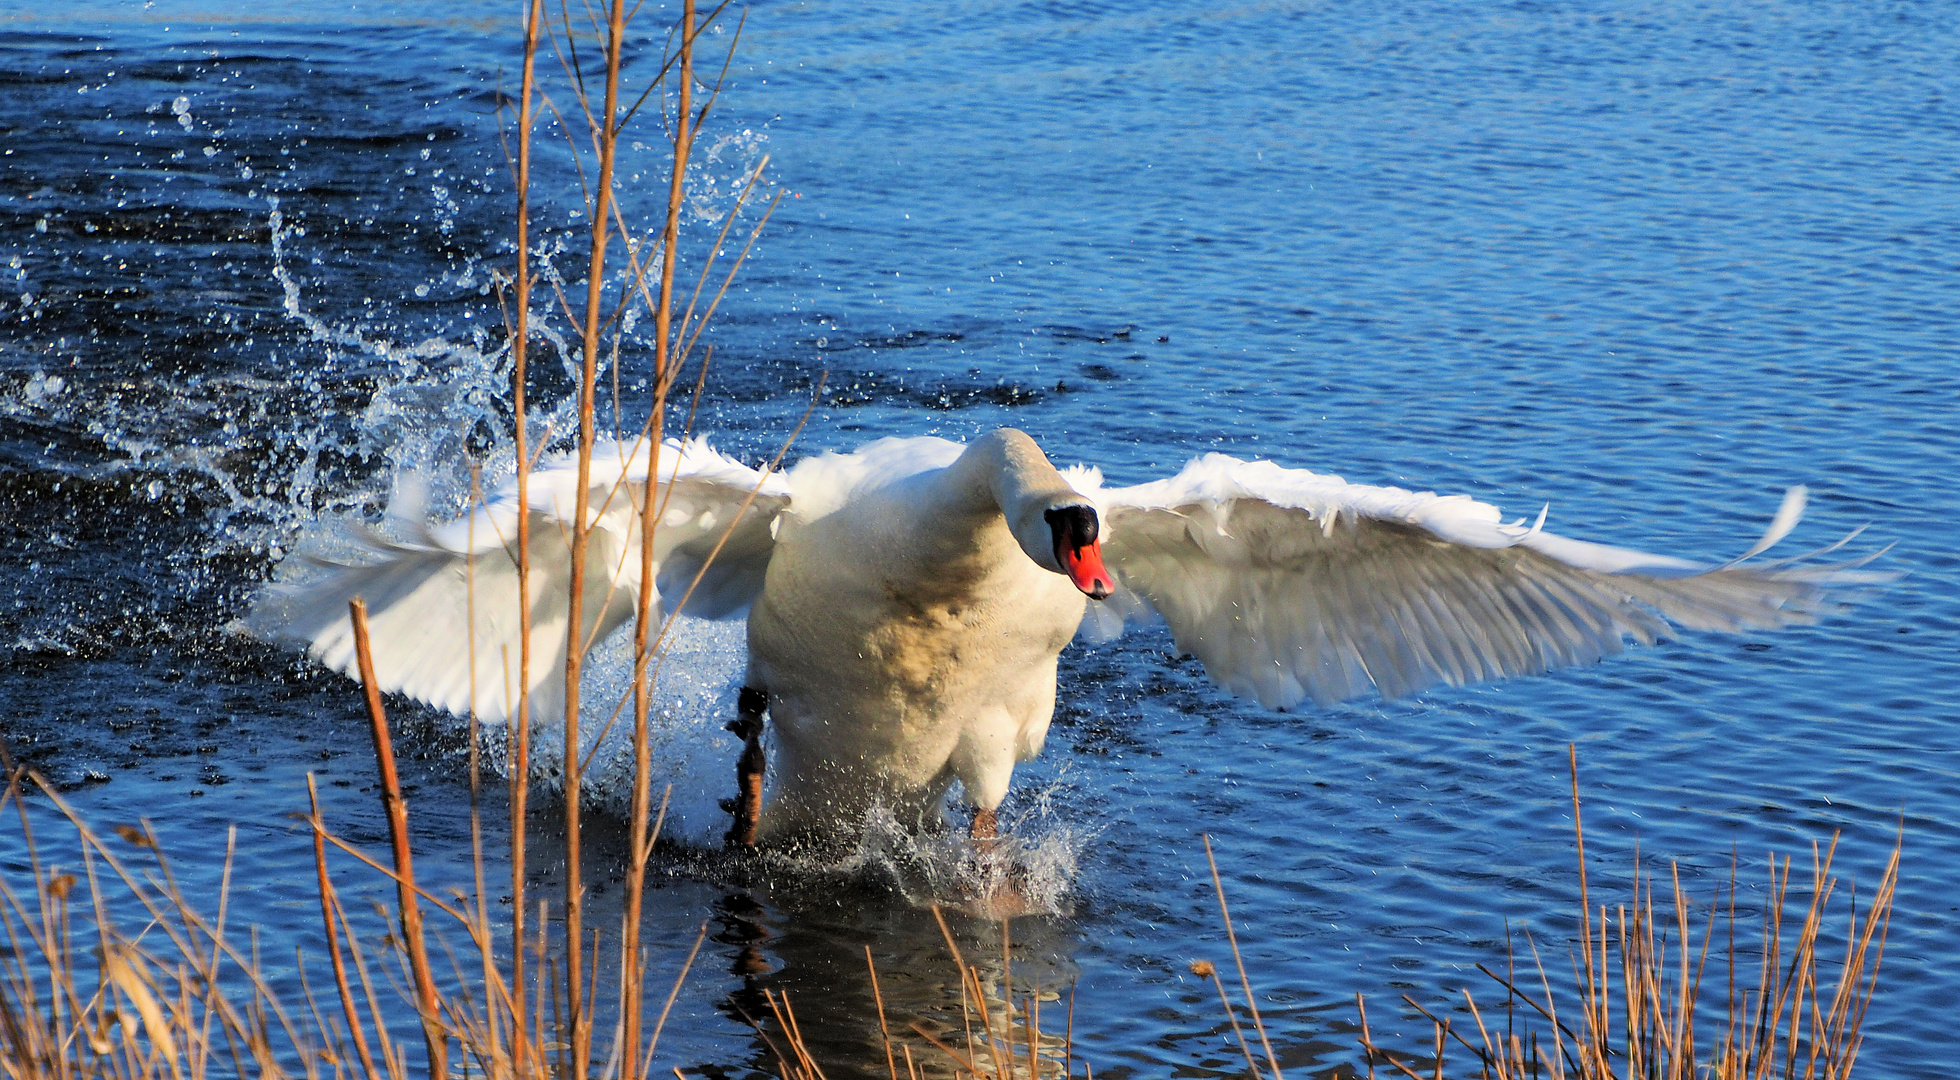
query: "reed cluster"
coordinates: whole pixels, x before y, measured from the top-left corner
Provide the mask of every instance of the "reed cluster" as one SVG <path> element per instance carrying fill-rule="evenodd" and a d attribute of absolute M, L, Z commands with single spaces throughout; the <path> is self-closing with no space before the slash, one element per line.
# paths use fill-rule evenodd
<path fill-rule="evenodd" d="M 169 862 L 148 831 L 123 826 L 118 845 L 93 832 L 43 780 L 7 761 L 8 781 L 0 807 L 16 809 L 29 878 L 24 882 L 0 876 L 0 923 L 8 947 L 0 952 L 0 1073 L 14 1080 L 68 1078 L 198 1078 L 225 1073 L 281 1076 L 312 1028 L 284 1011 L 262 977 L 256 937 L 242 949 L 226 931 L 236 830 L 232 830 L 216 913 L 208 918 L 181 892 Z M 22 793 L 29 784 L 58 808 L 77 831 L 83 877 L 43 860 Z M 140 929 L 129 934 L 118 921 L 127 914 Z"/>
<path fill-rule="evenodd" d="M 150 832 L 124 827 L 114 839 L 97 835 L 42 779 L 9 760 L 1 813 L 14 804 L 28 874 L 0 878 L 0 1075 L 12 1080 L 201 1080 L 209 1076 L 636 1080 L 653 1075 L 662 1027 L 703 941 L 697 938 L 657 1013 L 650 1006 L 640 924 L 648 864 L 665 812 L 651 787 L 650 683 L 670 626 L 653 594 L 652 542 L 663 512 L 654 485 L 595 491 L 587 481 L 600 439 L 600 372 L 619 372 L 627 314 L 638 306 L 654 323 L 647 419 L 638 430 L 607 433 L 659 475 L 671 397 L 691 363 L 696 401 L 711 359 L 700 338 L 749 247 L 711 278 L 738 215 L 757 189 L 758 165 L 704 257 L 684 305 L 676 297 L 677 248 L 692 145 L 719 92 L 697 77 L 697 39 L 726 13 L 685 0 L 655 72 L 632 94 L 623 51 L 637 3 L 551 15 L 541 0 L 529 0 L 509 151 L 516 193 L 514 266 L 499 281 L 511 355 L 517 502 L 528 507 L 531 470 L 551 435 L 530 430 L 525 383 L 540 310 L 531 213 L 534 130 L 547 112 L 565 131 L 590 227 L 582 299 L 553 272 L 546 306 L 576 328 L 578 504 L 572 519 L 561 792 L 566 854 L 561 895 L 531 895 L 525 836 L 532 794 L 531 639 L 509 661 L 521 691 L 509 731 L 508 914 L 493 917 L 476 798 L 478 732 L 470 731 L 475 895 L 444 900 L 419 883 L 387 715 L 372 672 L 362 602 L 350 606 L 391 850 L 370 855 L 332 830 L 309 779 L 310 829 L 324 955 L 297 956 L 298 1000 L 282 1002 L 268 978 L 257 938 L 229 928 L 231 847 L 214 912 L 186 897 Z M 1718 920 L 1713 911 L 1690 950 L 1690 906 L 1676 876 L 1671 911 L 1657 909 L 1653 881 L 1638 878 L 1632 904 L 1594 914 L 1585 896 L 1584 948 L 1575 998 L 1560 1003 L 1492 973 L 1506 989 L 1505 1030 L 1496 1032 L 1466 992 L 1476 1043 L 1442 1017 L 1427 1065 L 1440 1078 L 1451 1038 L 1471 1050 L 1471 1070 L 1485 1077 L 1842 1077 L 1852 1068 L 1883 945 L 1898 860 L 1849 936 L 1839 977 L 1827 990 L 1820 944 L 1831 886 L 1829 852 L 1815 858 L 1809 909 L 1789 938 L 1783 932 L 1790 865 L 1778 872 L 1754 968 L 1735 944 L 1736 895 L 1729 891 L 1727 980 L 1703 981 Z M 626 897 L 616 937 L 586 925 L 580 848 L 582 780 L 579 679 L 597 614 L 583 611 L 588 539 L 596 500 L 636 499 L 643 552 L 630 689 L 606 723 L 630 723 L 634 749 Z M 883 1037 L 882 1072 L 898 1077 L 1074 1077 L 1073 996 L 1058 1034 L 1042 1031 L 1041 1007 L 1057 990 L 1016 993 L 1006 923 L 997 984 L 968 962 L 941 918 L 966 1020 L 958 1036 L 913 1023 L 895 1037 L 869 949 L 865 955 Z M 672 152 L 664 222 L 657 234 L 637 235 L 620 209 L 614 167 L 624 127 L 645 110 L 658 115 Z M 1250 1075 L 1282 1080 L 1278 1057 L 1247 978 L 1214 862 L 1212 876 L 1239 977 L 1237 1003 L 1210 961 L 1192 967 L 1215 986 Z M 395 886 L 388 934 L 363 938 L 333 882 L 330 860 L 355 860 Z M 768 993 L 771 1029 L 756 1023 L 786 1080 L 823 1078 L 787 998 Z M 81 877 L 43 860 L 25 795 L 46 799 L 75 831 Z M 531 623 L 529 515 L 519 513 L 516 536 L 502 538 L 517 565 L 520 626 Z M 1364 1063 L 1415 1077 L 1413 1060 L 1373 1043 L 1362 1015 Z M 1727 1022 L 1705 1056 L 1695 1022 L 1713 1015 Z M 1518 1002 L 1543 1017 L 1543 1037 L 1517 1031 Z M 557 61 L 556 97 L 538 70 L 541 52 Z M 580 56 L 580 41 L 602 43 L 602 65 Z"/>
<path fill-rule="evenodd" d="M 1502 973 L 1477 965 L 1502 993 L 1501 1003 L 1483 1003 L 1466 987 L 1456 1016 L 1441 1016 L 1404 995 L 1404 1001 L 1432 1024 L 1433 1042 L 1425 1053 L 1396 1053 L 1375 1044 L 1369 1031 L 1365 1001 L 1357 995 L 1361 1042 L 1370 1078 L 1381 1067 L 1406 1078 L 1476 1075 L 1491 1080 L 1699 1080 L 1844 1080 L 1852 1070 L 1862 1045 L 1861 1029 L 1876 987 L 1898 879 L 1901 848 L 1896 846 L 1862 912 L 1854 895 L 1846 901 L 1841 952 L 1827 950 L 1826 927 L 1840 889 L 1831 869 L 1839 838 L 1813 847 L 1807 883 L 1793 884 L 1792 860 L 1770 857 L 1766 899 L 1755 913 L 1739 907 L 1736 874 L 1703 905 L 1693 902 L 1676 867 L 1670 867 L 1669 887 L 1658 900 L 1654 877 L 1635 870 L 1630 902 L 1593 908 L 1588 890 L 1576 751 L 1571 756 L 1574 837 L 1581 895 L 1571 981 L 1557 991 L 1533 942 L 1530 978 L 1520 980 L 1513 955 Z M 1454 1042 L 1468 1065 L 1448 1074 L 1445 1063 Z"/>

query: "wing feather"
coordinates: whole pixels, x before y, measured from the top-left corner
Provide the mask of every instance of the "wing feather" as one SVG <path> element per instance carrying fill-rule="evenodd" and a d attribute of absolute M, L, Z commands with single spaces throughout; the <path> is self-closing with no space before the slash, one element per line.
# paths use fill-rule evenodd
<path fill-rule="evenodd" d="M 1674 626 L 1734 632 L 1807 622 L 1834 608 L 1839 587 L 1889 578 L 1858 570 L 1862 560 L 1822 568 L 1775 562 L 1757 570 L 1740 565 L 1793 530 L 1805 501 L 1800 489 L 1788 494 L 1764 537 L 1740 559 L 1714 566 L 1544 533 L 1542 525 L 1503 524 L 1497 509 L 1470 498 L 1348 484 L 1341 479 L 1213 454 L 1195 461 L 1176 477 L 1130 488 L 1102 489 L 1099 474 L 1082 470 L 1070 478 L 1102 508 L 1104 557 L 1120 586 L 1095 628 L 1106 637 L 1114 618 L 1162 617 L 1181 649 L 1197 656 L 1226 688 L 1281 708 L 1308 698 L 1326 704 L 1375 690 L 1396 697 L 1441 683 L 1460 685 L 1595 661 L 1623 650 L 1627 640 L 1652 645 Z"/>
<path fill-rule="evenodd" d="M 393 541 L 358 525 L 349 529 L 356 548 L 355 560 L 296 560 L 256 601 L 244 627 L 258 636 L 300 644 L 325 665 L 353 676 L 357 668 L 347 602 L 360 596 L 367 604 L 377 679 L 383 688 L 462 716 L 472 710 L 485 722 L 502 722 L 516 711 L 522 641 L 515 545 L 519 510 L 513 480 L 473 514 L 431 529 L 414 520 L 393 523 L 412 537 Z M 655 598 L 663 613 L 685 601 L 684 612 L 707 619 L 740 614 L 759 593 L 773 545 L 771 522 L 789 500 L 781 479 L 752 470 L 696 441 L 665 445 L 655 495 Z M 534 471 L 529 506 L 531 545 L 531 705 L 533 718 L 547 723 L 561 716 L 569 618 L 571 524 L 576 512 L 576 463 L 560 458 Z M 631 618 L 636 607 L 641 572 L 639 510 L 647 490 L 646 453 L 608 444 L 596 447 L 590 477 L 590 521 L 581 640 L 593 645 Z"/>

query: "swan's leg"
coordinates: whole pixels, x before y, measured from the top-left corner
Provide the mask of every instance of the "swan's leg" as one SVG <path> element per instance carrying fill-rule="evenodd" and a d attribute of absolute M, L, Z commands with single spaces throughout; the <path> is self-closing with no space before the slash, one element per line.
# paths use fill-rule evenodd
<path fill-rule="evenodd" d="M 988 808 L 977 808 L 969 829 L 969 837 L 977 848 L 989 851 L 998 839 L 998 824 L 996 811 Z"/>
<path fill-rule="evenodd" d="M 975 808 L 968 833 L 977 851 L 991 851 L 996 845 L 999 832 L 997 809 L 1006 797 L 1016 757 L 1014 736 L 1018 726 L 1006 711 L 997 709 L 982 715 L 963 732 L 948 762 L 950 768 L 961 781 L 966 797 Z"/>
<path fill-rule="evenodd" d="M 724 840 L 729 847 L 752 847 L 756 844 L 766 762 L 761 740 L 763 729 L 763 714 L 768 704 L 767 692 L 751 687 L 743 687 L 738 698 L 738 718 L 727 725 L 727 729 L 745 740 L 745 746 L 737 764 L 738 795 L 732 804 L 724 804 L 735 817 Z"/>

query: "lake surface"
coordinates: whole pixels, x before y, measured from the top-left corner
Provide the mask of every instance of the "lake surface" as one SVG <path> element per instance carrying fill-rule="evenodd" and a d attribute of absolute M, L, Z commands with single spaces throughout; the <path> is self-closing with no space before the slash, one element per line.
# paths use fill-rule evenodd
<path fill-rule="evenodd" d="M 704 251 L 745 174 L 768 154 L 765 194 L 784 198 L 708 336 L 717 348 L 699 425 L 747 461 L 767 458 L 829 375 L 792 458 L 889 434 L 967 436 L 1009 423 L 1033 433 L 1059 463 L 1098 463 L 1116 485 L 1163 477 L 1208 449 L 1417 489 L 1469 493 L 1567 535 L 1717 561 L 1744 551 L 1794 482 L 1812 489 L 1801 547 L 1871 524 L 1856 546 L 1909 575 L 1824 624 L 1735 639 L 1700 635 L 1549 677 L 1281 714 L 1226 697 L 1159 630 L 1065 653 L 1055 730 L 1009 803 L 1054 913 L 1014 920 L 1016 985 L 1075 986 L 1075 1043 L 1100 1076 L 1232 1075 L 1237 1052 L 1213 994 L 1186 965 L 1228 957 L 1199 837 L 1209 833 L 1281 1065 L 1314 1076 L 1354 1067 L 1356 992 L 1383 1041 L 1419 1050 L 1429 1029 L 1399 1002 L 1502 998 L 1474 965 L 1502 961 L 1508 924 L 1563 971 L 1578 899 L 1565 747 L 1579 746 L 1593 898 L 1623 899 L 1631 872 L 1676 864 L 1703 901 L 1737 868 L 1746 899 L 1760 896 L 1770 851 L 1797 859 L 1841 830 L 1837 869 L 1868 897 L 1903 822 L 1903 875 L 1860 1075 L 1928 1076 L 1953 1059 L 1960 992 L 1960 334 L 1956 330 L 1959 9 L 1923 5 L 1138 3 L 756 4 L 705 134 L 688 240 Z M 381 841 L 364 719 L 354 685 L 224 629 L 295 546 L 328 543 L 345 515 L 379 516 L 404 469 L 435 478 L 438 505 L 460 506 L 472 456 L 496 466 L 509 438 L 493 268 L 509 263 L 510 188 L 494 110 L 517 70 L 516 6 L 182 3 L 0 8 L 0 731 L 100 826 L 149 817 L 194 888 L 214 889 L 228 825 L 240 829 L 234 923 L 260 923 L 271 957 L 318 945 L 303 774 L 318 774 L 329 818 L 360 842 Z M 943 1015 L 957 991 L 922 889 L 871 859 L 838 875 L 782 865 L 741 886 L 711 852 L 737 746 L 718 726 L 731 713 L 740 626 L 694 626 L 664 677 L 662 779 L 675 781 L 676 820 L 649 917 L 656 978 L 671 976 L 702 923 L 711 934 L 659 1052 L 690 1075 L 745 1076 L 773 1060 L 739 1016 L 767 989 L 788 990 L 832 1077 L 883 1074 L 861 947 L 872 946 L 895 1020 Z M 398 701 L 423 878 L 468 881 L 467 741 L 451 721 Z M 652 222 L 667 190 L 655 127 L 622 167 L 629 219 Z M 534 392 L 561 408 L 571 382 L 547 352 Z M 599 910 L 616 891 L 617 843 L 594 855 Z M 575 238 L 575 191 L 540 211 L 547 229 Z M 630 345 L 620 373 L 627 402 L 649 361 Z M 984 921 L 960 920 L 970 945 L 999 940 Z M 542 816 L 541 881 L 555 854 Z M 547 160 L 539 183 L 576 182 Z"/>

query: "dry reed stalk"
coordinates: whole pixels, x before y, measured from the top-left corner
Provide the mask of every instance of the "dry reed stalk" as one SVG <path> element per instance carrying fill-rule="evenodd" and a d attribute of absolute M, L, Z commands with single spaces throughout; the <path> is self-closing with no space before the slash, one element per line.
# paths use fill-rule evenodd
<path fill-rule="evenodd" d="M 1009 923 L 1004 917 L 1001 921 L 1002 995 L 1002 1019 L 1006 1061 L 1010 1063 L 1014 1060 L 1013 1027 L 1013 991 Z"/>
<path fill-rule="evenodd" d="M 1075 984 L 1071 982 L 1065 1039 L 1064 1060 L 1064 1080 L 1072 1080 L 1073 1048 L 1073 1036 L 1075 1005 Z"/>
<path fill-rule="evenodd" d="M 1028 1037 L 1027 1043 L 1030 1077 L 1038 1079 L 1039 1075 L 1038 1052 L 1040 1028 L 1039 1023 L 1039 996 L 1038 981 L 1031 981 L 1031 991 L 1026 999 L 1026 1008 L 1024 1030 Z"/>
<path fill-rule="evenodd" d="M 620 994 L 624 1053 L 621 1080 L 636 1080 L 635 1064 L 639 1057 L 641 981 L 639 962 L 639 936 L 645 875 L 651 844 L 646 829 L 651 784 L 649 632 L 654 619 L 654 551 L 658 516 L 654 510 L 667 397 L 676 370 L 670 352 L 669 330 L 679 216 L 685 188 L 685 173 L 693 137 L 690 127 L 695 0 L 685 0 L 679 32 L 678 104 L 667 207 L 660 251 L 660 294 L 655 306 L 655 375 L 648 444 L 648 483 L 641 501 L 641 576 L 636 608 L 632 689 L 634 713 L 634 784 L 631 806 L 631 833 Z M 621 310 L 631 301 L 622 297 Z"/>
<path fill-rule="evenodd" d="M 515 325 L 509 329 L 513 359 L 512 392 L 517 506 L 528 512 L 531 459 L 527 444 L 527 375 L 530 295 L 533 284 L 529 264 L 529 186 L 536 83 L 535 59 L 543 18 L 542 0 L 529 0 L 526 11 L 516 172 L 516 212 Z M 511 913 L 511 982 L 510 1009 L 511 1069 L 516 1076 L 526 1075 L 530 1053 L 526 1013 L 524 943 L 527 808 L 529 771 L 529 703 L 531 644 L 529 632 L 520 634 L 515 731 L 508 738 L 510 799 Z M 529 513 L 518 513 L 515 557 L 520 626 L 531 626 Z M 506 672 L 505 701 L 510 700 L 508 676 Z"/>
<path fill-rule="evenodd" d="M 568 1013 L 572 1063 L 571 1080 L 585 1080 L 589 1064 L 589 1039 L 582 974 L 583 904 L 580 819 L 582 794 L 579 727 L 580 682 L 586 637 L 583 610 L 590 531 L 590 473 L 596 437 L 595 425 L 598 353 L 600 345 L 606 248 L 612 228 L 609 214 L 617 133 L 613 120 L 617 109 L 620 56 L 625 20 L 624 0 L 612 0 L 607 23 L 605 96 L 601 117 L 593 121 L 581 82 L 579 101 L 585 108 L 599 158 L 599 178 L 589 197 L 592 226 L 581 349 L 576 464 L 575 514 L 571 529 L 563 721 L 563 760 L 566 864 L 564 891 Z"/>
<path fill-rule="evenodd" d="M 682 987 L 708 933 L 708 923 L 703 923 L 690 951 L 680 970 L 676 975 L 675 980 L 645 1048 L 641 1070 L 642 1074 L 650 1074 L 652 1056 L 658 1045 L 661 1033 Z"/>
<path fill-rule="evenodd" d="M 1262 1074 L 1256 1063 L 1222 982 L 1214 964 L 1206 959 L 1190 963 L 1190 969 L 1193 974 L 1202 978 L 1209 978 L 1215 987 L 1235 1038 L 1240 1046 L 1253 1080 L 1262 1080 Z"/>
<path fill-rule="evenodd" d="M 963 1003 L 966 995 L 971 994 L 973 1005 L 980 1015 L 987 1048 L 993 1060 L 997 1076 L 1005 1077 L 1008 1072 L 993 1026 L 991 1012 L 980 980 L 977 966 L 970 966 L 966 963 L 938 906 L 933 904 L 932 911 L 961 976 Z M 973 1036 L 969 1025 L 967 1033 L 968 1045 L 972 1046 Z"/>
<path fill-rule="evenodd" d="M 825 1080 L 824 1074 L 809 1051 L 786 993 L 779 996 L 773 991 L 765 989 L 765 999 L 769 1002 L 776 1017 L 796 1058 L 795 1080 Z"/>
<path fill-rule="evenodd" d="M 958 1065 L 977 1078 L 987 1074 L 968 1054 L 963 1054 L 935 1036 L 919 1022 L 914 1021 L 911 1026 L 914 1032 L 933 1046 L 943 1052 Z M 995 1076 L 1002 1075 L 996 1071 Z"/>
<path fill-rule="evenodd" d="M 476 700 L 477 675 L 475 564 L 471 562 L 466 571 L 466 625 L 468 629 L 469 682 L 468 691 L 468 747 L 470 798 L 470 833 L 477 933 L 487 936 L 490 925 L 480 810 L 481 765 L 480 728 Z M 494 948 L 479 948 L 482 984 L 485 989 L 485 1009 L 481 1016 L 480 1035 L 459 1038 L 467 1048 L 472 1046 L 481 1054 L 487 1047 L 487 1060 L 498 1061 L 503 1057 L 499 1015 L 490 996 L 490 988 L 496 981 L 497 969 Z M 472 505 L 488 508 L 480 486 L 480 471 L 472 466 L 470 501 Z M 466 548 L 475 550 L 476 515 L 471 512 L 466 533 Z M 467 985 L 459 970 L 456 982 Z"/>
<path fill-rule="evenodd" d="M 532 1074 L 557 1075 L 558 1071 L 545 1064 L 548 1040 L 545 1033 L 544 1022 L 546 1011 L 545 1005 L 548 989 L 555 987 L 555 980 L 550 977 L 550 964 L 547 950 L 548 932 L 548 901 L 541 898 L 538 903 L 537 928 L 534 951 L 537 973 L 533 980 L 534 987 L 531 1008 L 532 1028 L 529 1035 L 537 1052 Z M 515 943 L 514 948 L 523 948 L 525 943 Z M 519 993 L 524 993 L 523 988 L 517 988 Z"/>
<path fill-rule="evenodd" d="M 871 947 L 867 944 L 864 949 L 874 995 L 874 999 L 886 1058 L 890 1080 L 897 1080 L 896 1063 L 893 1053 L 889 1026 Z"/>
<path fill-rule="evenodd" d="M 605 31 L 606 65 L 604 104 L 595 112 L 585 86 L 568 12 L 561 51 L 559 35 L 548 37 L 570 77 L 597 159 L 596 182 L 586 188 L 585 200 L 593 222 L 587 266 L 587 296 L 582 319 L 574 317 L 568 303 L 566 314 L 581 325 L 577 506 L 571 535 L 570 604 L 567 622 L 565 768 L 567 870 L 565 911 L 566 939 L 572 943 L 582 941 L 582 917 L 580 795 L 585 764 L 579 752 L 579 676 L 586 647 L 583 609 L 591 512 L 590 465 L 595 437 L 595 411 L 598 350 L 604 326 L 618 326 L 632 290 L 630 286 L 610 318 L 602 318 L 606 254 L 613 218 L 622 236 L 630 236 L 612 193 L 613 163 L 621 121 L 617 123 L 622 42 L 629 15 L 617 0 L 609 10 Z M 634 1076 L 641 1010 L 638 927 L 645 868 L 654 841 L 645 828 L 650 792 L 650 753 L 647 731 L 646 663 L 659 644 L 645 645 L 652 601 L 650 589 L 654 576 L 643 563 L 640 629 L 636 633 L 635 783 L 627 924 L 622 945 L 620 1050 L 615 1051 L 624 1076 Z M 655 392 L 649 419 L 649 476 L 657 478 L 666 396 L 687 350 L 674 350 L 680 335 L 670 332 L 674 253 L 687 157 L 693 139 L 692 50 L 698 32 L 690 0 L 679 33 L 680 95 L 667 220 L 661 249 L 662 299 L 650 304 L 657 323 Z M 590 1063 L 590 997 L 595 991 L 582 980 L 582 948 L 568 950 L 565 992 L 572 1070 L 580 1076 Z M 520 120 L 520 220 L 527 209 L 530 111 L 536 76 L 531 66 L 542 21 L 535 1 L 527 27 L 526 78 Z M 651 532 L 657 516 L 647 504 L 642 508 L 644 553 L 652 554 Z M 528 318 L 527 290 L 532 278 L 519 274 L 518 322 Z M 646 270 L 628 244 L 634 284 L 642 281 Z M 663 82 L 671 66 L 665 64 L 640 98 L 642 102 Z M 520 486 L 533 456 L 519 448 Z M 575 145 L 573 158 L 583 185 L 586 176 L 583 156 Z M 520 561 L 529 555 L 520 536 Z M 514 806 L 514 834 L 522 829 Z M 518 377 L 513 392 L 522 394 L 522 377 Z M 520 249 L 520 270 L 529 251 Z M 616 339 L 612 363 L 619 363 Z M 556 112 L 547 95 L 540 98 Z M 527 333 L 513 335 L 524 343 Z"/>
<path fill-rule="evenodd" d="M 364 599 L 356 597 L 349 603 L 358 667 L 366 698 L 380 782 L 383 807 L 387 815 L 397 882 L 397 906 L 404 946 L 411 967 L 424 1034 L 429 1074 L 433 1080 L 446 1080 L 448 1035 L 444 1026 L 428 958 L 414 876 L 407 807 L 401 793 L 387 721 L 372 660 Z"/>
<path fill-rule="evenodd" d="M 365 1075 L 371 1080 L 379 1080 L 347 977 L 335 913 L 335 893 L 328 875 L 325 851 L 325 842 L 314 778 L 309 771 L 307 778 L 317 880 L 323 925 L 327 938 L 332 970 L 349 1032 Z"/>
<path fill-rule="evenodd" d="M 1360 1024 L 1362 1031 L 1360 1042 L 1366 1054 L 1370 1080 L 1376 1076 L 1374 1059 L 1378 1056 L 1400 1074 L 1414 1080 L 1424 1080 L 1419 1074 L 1371 1041 L 1365 1009 L 1361 995 L 1357 994 L 1356 999 L 1360 1014 Z M 1440 1071 L 1441 1063 L 1439 1054 L 1437 1064 Z"/>
<path fill-rule="evenodd" d="M 1604 955 L 1596 965 L 1592 944 L 1594 937 L 1589 894 L 1575 744 L 1568 745 L 1568 754 L 1573 812 L 1575 850 L 1579 876 L 1580 908 L 1583 917 L 1582 938 L 1584 942 L 1581 1005 L 1582 1015 L 1587 1031 L 1597 1033 L 1597 1039 L 1587 1044 L 1584 1051 L 1603 1061 L 1606 1049 L 1605 1041 L 1610 1035 L 1607 1019 L 1607 989 Z M 1601 940 L 1605 937 L 1606 916 L 1603 908 L 1600 917 Z"/>
<path fill-rule="evenodd" d="M 1201 835 L 1221 913 L 1221 917 L 1233 955 L 1254 1027 L 1258 1033 L 1274 1080 L 1284 1080 L 1256 1003 L 1230 917 L 1224 890 L 1208 835 Z"/>
<path fill-rule="evenodd" d="M 374 983 L 369 975 L 358 938 L 344 909 L 336 905 L 342 933 L 346 936 L 349 945 L 348 954 L 355 968 L 358 981 L 367 1000 L 369 1015 L 376 1018 L 374 1032 L 382 1061 L 387 1066 L 390 1077 L 399 1080 L 405 1075 L 405 1048 L 398 1054 L 385 1024 L 378 1019 L 384 1015 Z"/>

